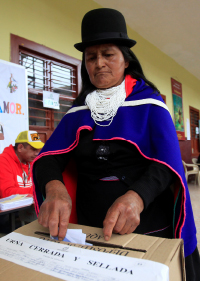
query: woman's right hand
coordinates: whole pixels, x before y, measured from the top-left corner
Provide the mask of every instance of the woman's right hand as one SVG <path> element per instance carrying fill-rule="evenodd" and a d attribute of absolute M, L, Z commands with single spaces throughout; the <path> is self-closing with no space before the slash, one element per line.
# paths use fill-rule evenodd
<path fill-rule="evenodd" d="M 68 193 L 66 188 L 63 183 L 57 180 L 52 180 L 46 184 L 46 197 L 45 201 L 41 205 L 39 214 L 38 218 L 38 222 L 44 227 L 48 227 L 51 235 L 54 236 L 58 236 L 58 240 L 63 240 L 66 234 L 69 221 L 69 216 L 70 218 L 72 204 L 71 199 Z"/>

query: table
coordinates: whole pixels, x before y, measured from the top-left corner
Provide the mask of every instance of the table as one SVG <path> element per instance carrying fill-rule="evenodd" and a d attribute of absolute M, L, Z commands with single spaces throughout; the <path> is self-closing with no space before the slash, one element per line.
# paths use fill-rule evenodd
<path fill-rule="evenodd" d="M 3 215 L 9 214 L 9 218 L 10 228 L 11 232 L 15 230 L 15 213 L 19 211 L 24 210 L 28 208 L 32 205 L 34 204 L 30 204 L 28 205 L 16 208 L 14 208 L 3 211 L 0 210 L 0 216 Z"/>

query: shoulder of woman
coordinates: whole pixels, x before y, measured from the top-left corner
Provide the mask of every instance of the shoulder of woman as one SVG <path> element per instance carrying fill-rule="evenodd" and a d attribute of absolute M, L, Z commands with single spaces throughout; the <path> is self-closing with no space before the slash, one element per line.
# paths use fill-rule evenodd
<path fill-rule="evenodd" d="M 162 99 L 159 93 L 152 88 L 152 87 L 147 84 L 146 84 L 144 80 L 141 79 L 137 81 L 133 88 L 131 93 L 127 96 L 127 100 L 135 100 L 140 99 L 151 98 L 159 100 L 163 100 Z"/>

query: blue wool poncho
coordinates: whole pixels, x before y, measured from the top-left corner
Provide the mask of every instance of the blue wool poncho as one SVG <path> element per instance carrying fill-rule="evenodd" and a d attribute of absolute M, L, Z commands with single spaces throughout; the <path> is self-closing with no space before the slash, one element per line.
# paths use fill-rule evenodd
<path fill-rule="evenodd" d="M 146 158 L 163 164 L 169 167 L 177 176 L 174 185 L 174 216 L 173 220 L 174 234 L 174 238 L 182 238 L 184 242 L 185 257 L 189 255 L 195 250 L 197 244 L 196 235 L 196 231 L 191 204 L 189 193 L 183 167 L 178 140 L 173 122 L 169 112 L 161 97 L 158 93 L 154 93 L 152 88 L 146 85 L 143 80 L 137 81 L 126 75 L 125 82 L 127 96 L 123 106 L 119 108 L 115 117 L 110 125 L 105 127 L 97 126 L 91 116 L 91 112 L 87 106 L 72 107 L 63 118 L 54 132 L 41 151 L 39 156 L 35 159 L 34 163 L 41 157 L 68 152 L 74 149 L 78 145 L 79 139 L 80 131 L 84 129 L 91 130 L 95 127 L 93 140 L 123 140 L 128 142 L 137 147 L 138 151 Z M 34 173 L 34 164 L 33 165 L 33 177 L 35 189 L 34 193 L 35 199 L 36 211 L 38 214 L 39 208 L 43 200 L 42 196 L 37 186 Z M 73 197 L 73 189 L 68 193 Z"/>

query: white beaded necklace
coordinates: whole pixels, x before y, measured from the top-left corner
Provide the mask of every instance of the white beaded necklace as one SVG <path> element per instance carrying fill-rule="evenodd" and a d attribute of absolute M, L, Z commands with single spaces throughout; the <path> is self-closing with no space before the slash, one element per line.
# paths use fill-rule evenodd
<path fill-rule="evenodd" d="M 89 108 L 91 112 L 91 116 L 96 124 L 100 126 L 109 126 L 113 120 L 113 119 L 116 114 L 118 109 L 124 102 L 126 97 L 125 86 L 125 79 L 120 85 L 110 88 L 104 90 L 100 89 L 98 89 L 87 95 L 85 102 L 85 103 Z M 103 125 L 97 122 L 101 122 L 103 121 L 110 121 L 108 125 Z"/>

